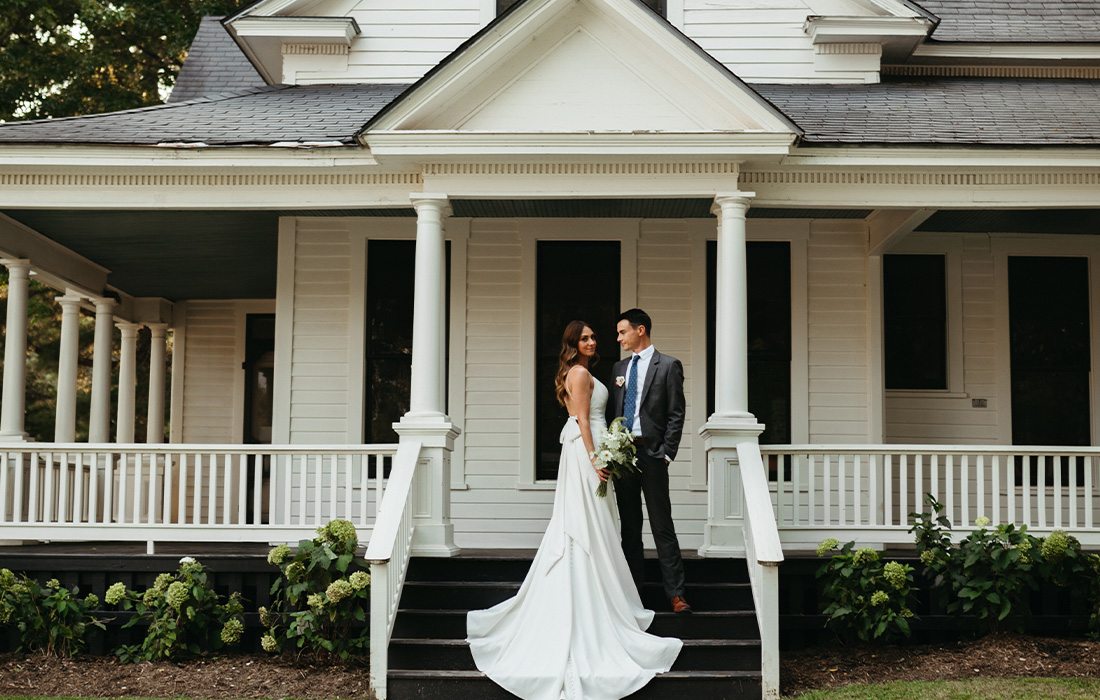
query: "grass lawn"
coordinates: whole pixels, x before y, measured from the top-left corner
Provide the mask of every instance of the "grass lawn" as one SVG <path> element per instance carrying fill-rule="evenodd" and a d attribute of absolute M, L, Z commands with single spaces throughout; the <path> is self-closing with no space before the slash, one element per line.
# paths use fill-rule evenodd
<path fill-rule="evenodd" d="M 881 684 L 865 685 L 852 685 L 830 690 L 811 691 L 794 697 L 798 700 L 908 700 L 912 699 L 929 700 L 1090 700 L 1100 697 L 1100 679 L 1056 678 L 976 678 L 965 680 L 941 681 L 899 681 Z"/>

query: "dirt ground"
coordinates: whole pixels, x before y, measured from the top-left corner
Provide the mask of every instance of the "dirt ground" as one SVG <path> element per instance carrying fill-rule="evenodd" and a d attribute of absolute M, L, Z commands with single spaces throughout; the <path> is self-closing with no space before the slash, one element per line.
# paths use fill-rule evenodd
<path fill-rule="evenodd" d="M 303 700 L 327 700 L 367 697 L 368 680 L 366 668 L 295 663 L 266 656 L 236 656 L 179 663 L 122 664 L 112 657 L 83 657 L 72 660 L 12 654 L 0 656 L 0 695 L 24 695 L 87 697 L 184 697 L 206 700 L 239 700 L 269 698 L 299 698 Z M 902 647 L 882 646 L 839 646 L 784 653 L 782 663 L 782 692 L 791 695 L 813 689 L 895 680 L 928 680 L 1016 676 L 1100 677 L 1100 641 L 1000 635 L 964 643 Z"/>

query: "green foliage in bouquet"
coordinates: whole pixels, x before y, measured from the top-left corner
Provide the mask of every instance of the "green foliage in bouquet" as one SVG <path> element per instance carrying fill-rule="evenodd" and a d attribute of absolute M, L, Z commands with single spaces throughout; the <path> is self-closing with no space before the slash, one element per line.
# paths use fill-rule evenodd
<path fill-rule="evenodd" d="M 78 588 L 63 588 L 57 579 L 50 579 L 43 587 L 35 580 L 22 575 L 18 576 L 8 569 L 0 569 L 0 629 L 13 629 L 18 632 L 19 642 L 18 651 L 39 651 L 52 656 L 70 657 L 82 652 L 86 645 L 86 634 L 92 628 L 105 629 L 104 622 L 94 617 L 91 612 L 99 606 L 99 598 L 93 594 L 80 598 Z"/>
<path fill-rule="evenodd" d="M 266 629 L 260 645 L 269 653 L 294 652 L 298 655 L 309 654 L 319 657 L 335 657 L 344 661 L 369 652 L 369 632 L 366 623 L 369 606 L 369 574 L 364 570 L 349 571 L 353 564 L 360 569 L 367 568 L 367 562 L 354 554 L 359 542 L 352 522 L 337 519 L 318 529 L 318 536 L 311 540 L 301 540 L 296 551 L 282 544 L 269 551 L 268 562 L 280 569 L 281 575 L 271 587 L 272 607 L 259 609 L 261 622 Z"/>
<path fill-rule="evenodd" d="M 909 606 L 913 590 L 913 568 L 895 561 L 883 562 L 876 551 L 868 548 L 854 549 L 854 541 L 840 546 L 837 540 L 831 538 L 822 542 L 817 551 L 819 556 L 832 555 L 819 569 L 816 574 L 822 586 L 822 613 L 827 617 L 826 625 L 844 640 L 857 639 L 862 642 L 887 641 L 909 636 L 911 632 L 909 621 L 914 615 Z"/>
<path fill-rule="evenodd" d="M 105 601 L 124 610 L 133 610 L 137 613 L 124 626 L 148 625 L 147 632 L 142 644 L 124 645 L 115 650 L 117 655 L 124 662 L 172 660 L 214 652 L 239 643 L 244 630 L 242 605 L 239 593 L 235 592 L 224 602 L 211 587 L 204 567 L 191 557 L 183 557 L 175 574 L 165 573 L 158 576 L 153 586 L 139 595 L 136 591 L 127 591 L 123 583 L 114 583 L 106 592 Z"/>
<path fill-rule="evenodd" d="M 600 469 L 606 469 L 609 473 L 608 480 L 600 482 L 595 495 L 606 498 L 608 481 L 619 479 L 630 473 L 640 473 L 641 469 L 637 466 L 636 449 L 631 432 L 627 429 L 623 417 L 616 417 L 603 436 L 595 454 L 595 466 Z"/>

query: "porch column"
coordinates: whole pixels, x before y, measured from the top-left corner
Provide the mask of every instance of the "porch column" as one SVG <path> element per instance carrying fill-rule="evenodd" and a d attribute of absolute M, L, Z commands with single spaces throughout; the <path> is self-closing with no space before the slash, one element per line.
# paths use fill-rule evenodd
<path fill-rule="evenodd" d="M 24 430 L 27 332 L 27 313 L 30 261 L 25 259 L 2 259 L 1 263 L 8 269 L 8 295 L 6 319 L 3 383 L 2 394 L 0 398 L 0 441 L 21 442 L 28 438 Z"/>
<path fill-rule="evenodd" d="M 410 198 L 417 215 L 414 285 L 413 340 L 410 391 L 410 409 L 394 427 L 402 441 L 419 441 L 421 445 L 417 475 L 413 553 L 422 556 L 452 556 L 459 551 L 454 542 L 450 511 L 450 462 L 455 439 L 460 432 L 446 414 L 444 381 L 446 354 L 446 282 L 444 219 L 450 212 L 446 195 L 413 193 Z"/>
<path fill-rule="evenodd" d="M 150 444 L 164 443 L 165 414 L 166 344 L 166 336 L 167 324 L 161 323 L 152 323 L 147 325 L 151 333 L 150 368 L 147 419 L 147 429 L 146 442 Z"/>
<path fill-rule="evenodd" d="M 764 428 L 748 410 L 748 365 L 746 230 L 746 214 L 754 194 L 746 191 L 717 194 L 712 211 L 717 215 L 717 231 L 715 367 L 715 410 L 701 430 L 707 455 L 708 477 L 708 518 L 700 554 L 704 556 L 744 556 L 743 492 L 739 473 L 738 444 L 755 443 Z"/>
<path fill-rule="evenodd" d="M 79 330 L 81 297 L 75 293 L 67 290 L 65 295 L 56 298 L 62 309 L 56 403 L 54 441 L 60 443 L 70 443 L 75 441 L 77 398 L 77 379 L 79 352 Z"/>
<path fill-rule="evenodd" d="M 119 382 L 116 429 L 116 442 L 128 444 L 135 442 L 136 394 L 136 345 L 141 324 L 123 321 L 114 324 L 120 329 L 120 350 Z"/>
<path fill-rule="evenodd" d="M 105 443 L 110 441 L 110 401 L 112 369 L 113 334 L 113 312 L 117 302 L 111 299 L 103 299 L 95 301 L 95 331 L 93 353 L 92 386 L 89 437 L 89 443 Z"/>

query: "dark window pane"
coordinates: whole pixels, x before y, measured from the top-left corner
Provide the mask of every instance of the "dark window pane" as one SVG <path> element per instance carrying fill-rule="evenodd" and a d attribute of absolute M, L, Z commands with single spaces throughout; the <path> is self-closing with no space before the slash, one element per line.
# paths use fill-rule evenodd
<path fill-rule="evenodd" d="M 415 242 L 411 240 L 372 240 L 368 242 L 366 305 L 366 374 L 364 438 L 366 442 L 394 443 L 398 438 L 391 425 L 408 411 L 411 369 L 415 256 Z M 446 265 L 447 315 L 449 320 L 450 249 L 448 241 Z"/>
<path fill-rule="evenodd" d="M 665 0 L 642 0 L 644 4 L 651 8 L 661 16 L 664 17 L 665 13 L 666 4 Z M 498 15 L 502 13 L 519 2 L 519 0 L 497 0 L 497 5 Z M 539 0 L 530 0 L 536 2 Z"/>
<path fill-rule="evenodd" d="M 885 255 L 883 259 L 885 378 L 887 389 L 939 390 L 948 389 L 947 368 L 947 322 L 945 257 L 941 255 Z"/>
<path fill-rule="evenodd" d="M 790 373 L 791 351 L 791 307 L 790 244 L 785 242 L 749 242 L 746 249 L 747 256 L 749 409 L 766 427 L 759 440 L 765 444 L 783 444 L 791 441 L 791 394 Z M 708 415 L 714 412 L 714 391 L 716 300 L 716 242 L 710 240 L 707 245 L 707 403 Z"/>
<path fill-rule="evenodd" d="M 620 246 L 618 242 L 558 242 L 540 241 L 537 248 L 536 349 L 536 480 L 556 479 L 560 450 L 559 435 L 567 414 L 555 400 L 554 379 L 558 365 L 562 334 L 568 321 L 578 319 L 593 324 L 598 343 L 598 351 L 603 359 L 593 368 L 593 375 L 610 387 L 612 366 L 619 356 L 619 349 L 615 339 L 615 320 L 620 312 Z"/>

